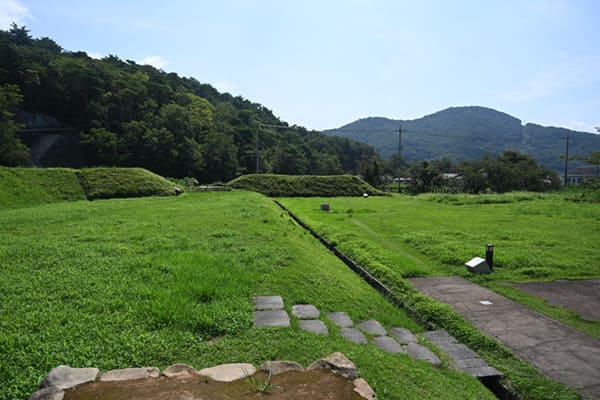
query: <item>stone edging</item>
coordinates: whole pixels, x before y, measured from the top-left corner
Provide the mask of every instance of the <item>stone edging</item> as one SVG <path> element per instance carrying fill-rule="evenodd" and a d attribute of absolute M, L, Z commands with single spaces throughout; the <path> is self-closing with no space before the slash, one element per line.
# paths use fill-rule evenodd
<path fill-rule="evenodd" d="M 118 369 L 101 374 L 98 368 L 73 368 L 65 365 L 61 365 L 51 370 L 44 380 L 40 389 L 30 396 L 28 400 L 62 400 L 64 396 L 64 390 L 95 381 L 121 381 L 157 378 L 162 375 L 168 378 L 175 378 L 196 375 L 204 376 L 216 381 L 229 382 L 250 377 L 258 371 L 252 364 L 236 363 L 234 364 L 224 364 L 198 371 L 191 366 L 184 364 L 174 364 L 162 371 L 155 367 Z M 365 380 L 358 377 L 358 371 L 353 362 L 340 352 L 335 352 L 311 364 L 306 370 L 325 369 L 353 381 L 354 389 L 364 400 L 376 400 L 377 396 Z M 290 361 L 267 361 L 260 366 L 258 370 L 274 375 L 289 371 L 301 371 L 305 370 L 300 364 Z"/>

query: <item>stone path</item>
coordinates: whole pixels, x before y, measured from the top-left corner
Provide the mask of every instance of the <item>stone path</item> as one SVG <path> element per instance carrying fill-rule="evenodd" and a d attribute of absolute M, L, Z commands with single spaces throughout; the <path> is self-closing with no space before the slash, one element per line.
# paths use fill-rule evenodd
<path fill-rule="evenodd" d="M 544 374 L 576 390 L 585 397 L 600 399 L 600 341 L 575 329 L 491 291 L 470 282 L 460 277 L 435 277 L 433 278 L 416 278 L 409 280 L 417 289 L 435 299 L 450 305 L 481 330 L 511 348 L 516 355 L 532 364 Z"/>
<path fill-rule="evenodd" d="M 466 346 L 460 343 L 451 335 L 444 331 L 428 331 L 423 334 L 428 340 L 435 344 L 445 353 L 451 357 L 454 363 L 459 369 L 468 374 L 479 378 L 502 377 L 502 373 L 489 365 L 473 351 Z"/>
<path fill-rule="evenodd" d="M 425 361 L 437 366 L 441 365 L 441 361 L 432 351 L 418 343 L 418 338 L 406 328 L 395 327 L 390 330 L 390 337 L 384 327 L 377 320 L 366 320 L 355 325 L 351 318 L 344 312 L 327 312 L 327 318 L 341 329 L 342 336 L 349 341 L 359 344 L 365 344 L 369 342 L 367 335 L 372 338 L 372 343 L 383 350 L 393 354 L 407 354 L 413 359 Z M 279 296 L 259 296 L 254 298 L 255 309 L 254 314 L 255 325 L 261 327 L 290 327 L 290 321 L 288 313 L 283 309 L 284 305 L 283 299 Z M 292 305 L 292 315 L 298 319 L 300 328 L 312 333 L 324 335 L 329 335 L 328 328 L 322 320 L 318 319 L 321 315 L 320 311 L 313 305 L 307 304 Z"/>

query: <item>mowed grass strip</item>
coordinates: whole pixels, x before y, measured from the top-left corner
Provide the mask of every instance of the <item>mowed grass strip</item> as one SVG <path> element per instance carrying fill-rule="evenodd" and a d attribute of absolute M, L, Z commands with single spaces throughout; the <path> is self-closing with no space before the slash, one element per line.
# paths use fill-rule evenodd
<path fill-rule="evenodd" d="M 165 367 L 176 362 L 188 363 L 198 368 L 229 362 L 250 362 L 257 365 L 269 359 L 288 359 L 307 364 L 334 351 L 342 351 L 358 365 L 361 375 L 369 381 L 381 399 L 493 399 L 492 395 L 473 378 L 447 369 L 437 369 L 402 355 L 389 355 L 370 345 L 356 345 L 342 339 L 337 328 L 329 324 L 331 335 L 323 337 L 301 331 L 293 318 L 291 328 L 254 328 L 252 318 L 252 296 L 257 295 L 283 295 L 288 312 L 296 303 L 312 303 L 322 311 L 346 311 L 355 321 L 374 317 L 387 326 L 404 326 L 418 333 L 419 327 L 401 311 L 396 309 L 331 255 L 311 236 L 298 226 L 270 200 L 259 194 L 244 192 L 184 194 L 178 197 L 104 200 L 56 204 L 0 211 L 0 380 L 0 400 L 24 399 L 35 390 L 47 372 L 61 363 L 79 367 L 95 366 L 103 370 L 141 366 Z"/>
<path fill-rule="evenodd" d="M 507 374 L 517 392 L 525 399 L 562 399 L 579 398 L 576 394 L 562 385 L 545 378 L 497 343 L 483 335 L 451 308 L 429 299 L 415 291 L 403 278 L 422 276 L 449 275 L 463 276 L 600 338 L 600 322 L 584 320 L 574 313 L 547 304 L 501 283 L 505 281 L 524 281 L 544 279 L 600 277 L 600 260 L 596 244 L 600 242 L 600 208 L 597 203 L 574 203 L 559 195 L 543 195 L 527 193 L 510 193 L 505 195 L 478 196 L 454 195 L 399 196 L 374 198 L 286 198 L 281 202 L 307 223 L 381 280 L 398 296 L 424 316 L 478 351 L 487 361 Z M 484 256 L 486 242 L 495 244 L 495 274 L 475 277 L 469 274 L 463 264 L 474 256 Z M 331 212 L 324 212 L 319 209 L 322 202 L 329 203 Z"/>

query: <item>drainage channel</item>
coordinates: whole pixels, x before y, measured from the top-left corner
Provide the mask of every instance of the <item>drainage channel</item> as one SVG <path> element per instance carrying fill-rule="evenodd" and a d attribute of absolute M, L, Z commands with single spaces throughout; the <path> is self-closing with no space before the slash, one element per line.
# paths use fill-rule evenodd
<path fill-rule="evenodd" d="M 340 251 L 337 247 L 315 231 L 307 224 L 277 200 L 273 200 L 277 205 L 289 215 L 292 219 L 306 230 L 345 264 L 371 286 L 385 297 L 396 307 L 405 311 L 412 317 L 428 330 L 433 330 L 437 327 L 397 297 L 381 282 L 360 265 Z M 521 400 L 520 397 L 513 393 L 500 382 L 498 378 L 486 377 L 484 378 L 479 378 L 480 382 L 500 400 Z"/>

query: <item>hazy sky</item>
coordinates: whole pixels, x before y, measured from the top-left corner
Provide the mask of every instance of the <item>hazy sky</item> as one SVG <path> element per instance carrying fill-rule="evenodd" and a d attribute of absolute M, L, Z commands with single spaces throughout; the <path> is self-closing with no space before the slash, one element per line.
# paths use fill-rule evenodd
<path fill-rule="evenodd" d="M 121 58 L 154 65 L 167 71 L 194 77 L 217 88 L 265 105 L 285 121 L 315 129 L 334 128 L 366 116 L 383 116 L 396 119 L 414 119 L 452 106 L 482 105 L 506 112 L 524 121 L 590 131 L 600 124 L 600 0 L 416 0 L 412 1 L 296 0 L 117 1 L 111 0 L 0 0 L 0 28 L 7 29 L 11 21 L 27 26 L 34 37 L 51 37 L 67 50 L 82 50 L 95 57 L 113 54 Z"/>

